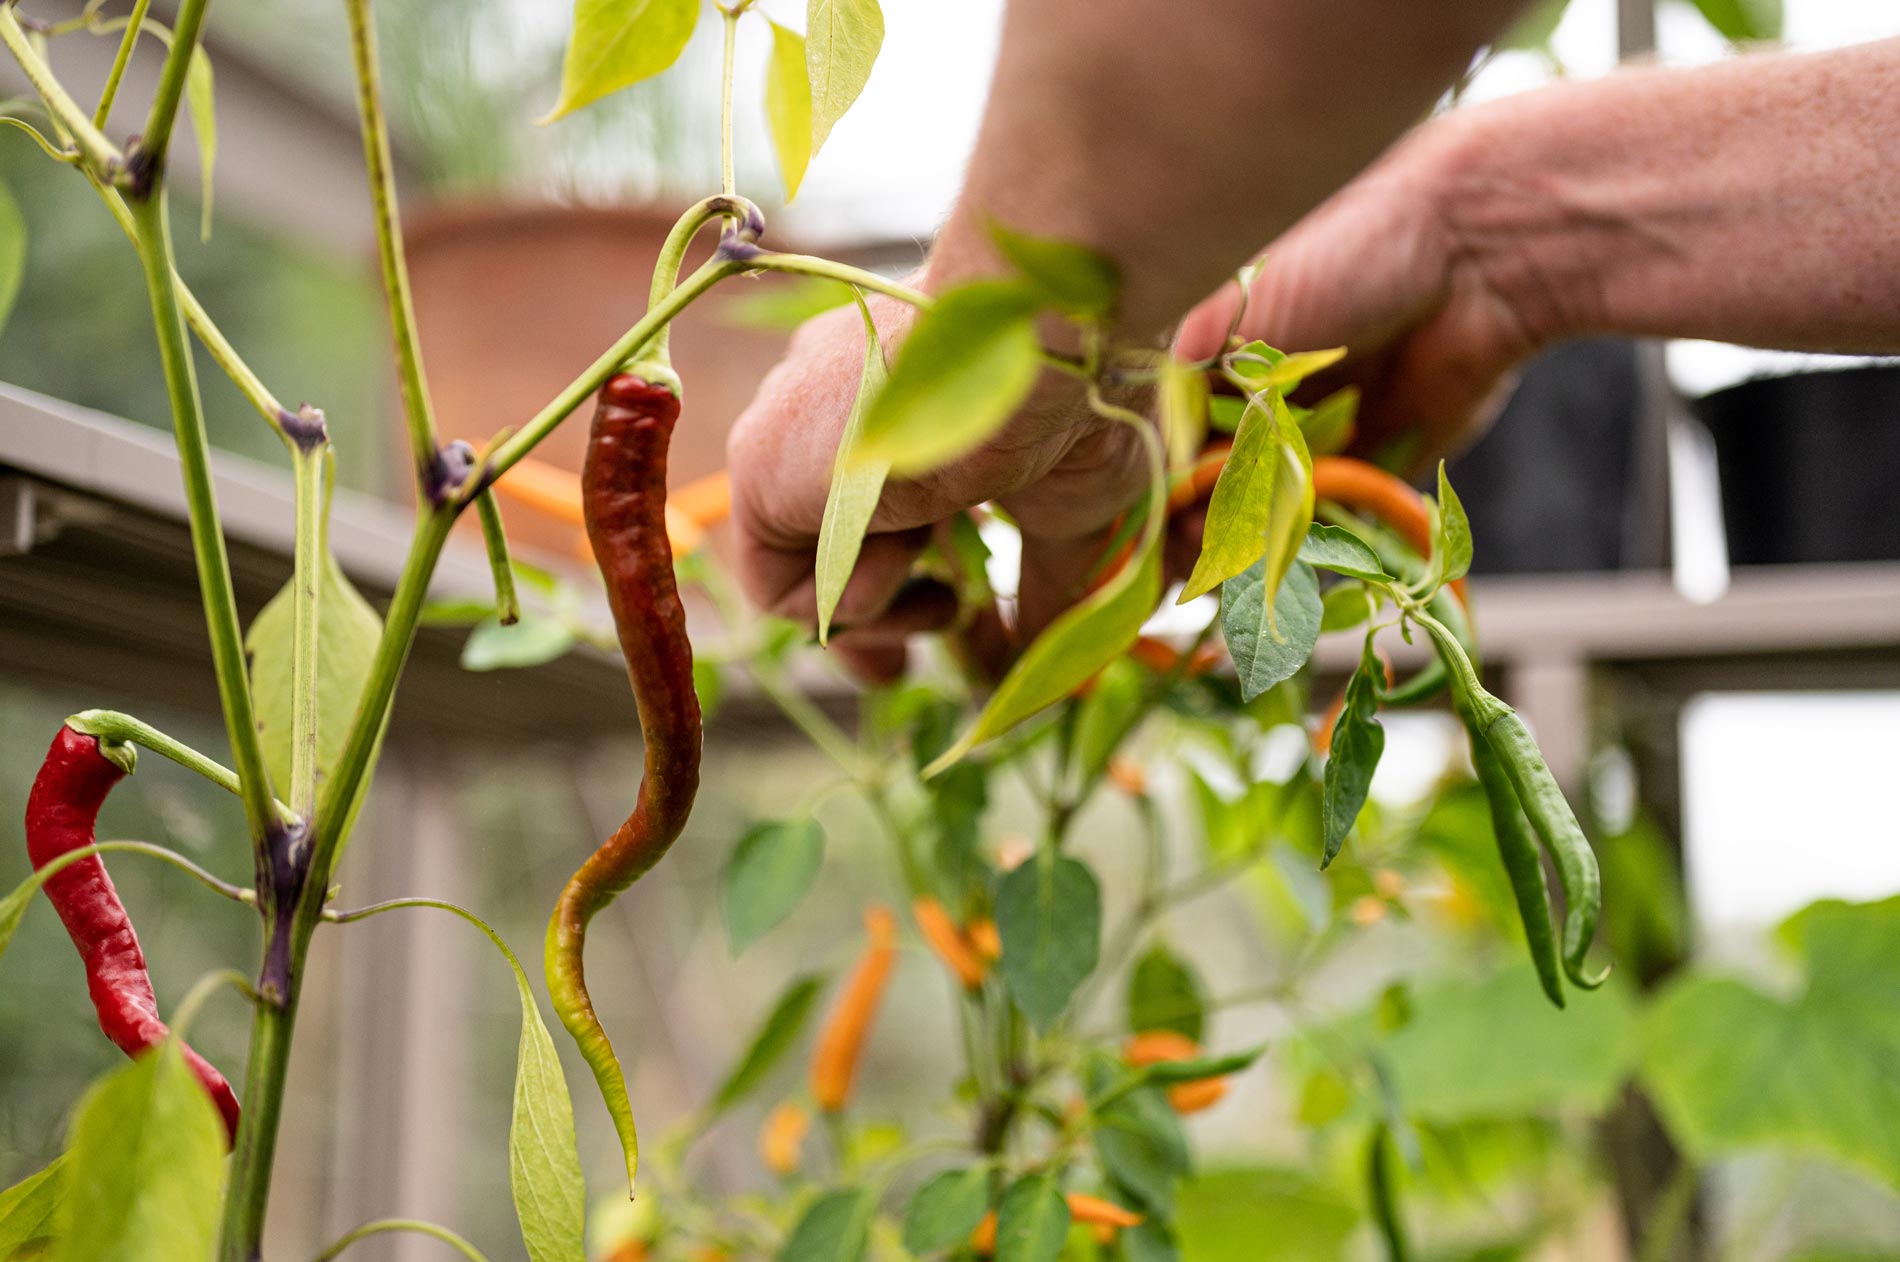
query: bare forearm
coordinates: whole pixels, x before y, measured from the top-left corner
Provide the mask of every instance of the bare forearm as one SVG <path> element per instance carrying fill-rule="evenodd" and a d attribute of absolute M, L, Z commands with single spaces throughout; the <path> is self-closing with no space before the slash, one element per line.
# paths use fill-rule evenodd
<path fill-rule="evenodd" d="M 1634 69 L 1597 82 L 1558 87 L 1470 111 L 1447 163 L 1446 215 L 1462 246 L 1526 321 L 1533 341 L 1590 333 L 1699 337 L 1772 347 L 1866 353 L 1900 353 L 1900 39 L 1804 56 L 1757 56 L 1696 70 Z"/>
<path fill-rule="evenodd" d="M 986 220 L 1092 245 L 1117 260 L 1125 274 L 1122 330 L 1135 337 L 1155 337 L 1267 242 L 1352 176 L 1425 111 L 1518 5 L 1517 0 L 1449 0 L 1423 8 L 1413 0 L 1122 0 L 1011 0 L 989 105 L 962 198 L 941 236 L 929 273 L 939 282 L 995 267 L 984 240 Z"/>

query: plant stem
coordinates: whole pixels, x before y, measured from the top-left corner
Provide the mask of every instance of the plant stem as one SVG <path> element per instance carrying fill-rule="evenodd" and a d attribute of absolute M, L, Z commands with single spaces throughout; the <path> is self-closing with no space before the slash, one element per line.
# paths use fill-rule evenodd
<path fill-rule="evenodd" d="M 141 854 L 161 859 L 180 869 L 211 890 L 237 902 L 255 902 L 254 891 L 227 882 L 174 851 L 152 843 L 132 840 L 108 840 L 65 852 L 37 868 L 23 884 L 39 888 L 66 867 L 92 856 L 118 852 Z"/>
<path fill-rule="evenodd" d="M 182 0 L 175 13 L 172 42 L 163 66 L 151 106 L 133 158 L 132 184 L 136 200 L 144 200 L 157 191 L 178 111 L 183 99 L 190 63 L 199 43 L 209 0 Z M 128 38 L 136 38 L 135 31 L 128 34 Z"/>
<path fill-rule="evenodd" d="M 172 280 L 174 268 L 166 197 L 161 189 L 129 206 L 153 312 L 189 510 L 189 525 L 222 708 L 250 832 L 262 863 L 264 841 L 277 827 L 277 815 L 254 715 L 231 574 L 210 468 L 209 445 L 187 338 Z"/>
<path fill-rule="evenodd" d="M 87 710 L 69 717 L 65 723 L 75 730 L 90 734 L 102 741 L 140 746 L 160 755 L 201 776 L 232 794 L 241 796 L 242 792 L 237 774 L 216 761 L 133 716 L 106 710 Z M 272 802 L 279 822 L 288 825 L 297 822 L 297 816 L 282 802 Z"/>
<path fill-rule="evenodd" d="M 742 10 L 736 6 L 730 9 L 720 6 L 724 29 L 721 110 L 722 191 L 728 196 L 736 195 L 733 144 L 733 112 L 735 52 L 737 25 Z"/>
<path fill-rule="evenodd" d="M 34 49 L 10 2 L 0 6 L 0 40 L 17 60 L 26 76 L 40 96 L 53 120 L 69 134 L 86 167 L 102 178 L 110 180 L 123 167 L 123 155 L 105 136 L 59 82 L 48 64 Z"/>
<path fill-rule="evenodd" d="M 499 476 L 525 456 L 621 366 L 633 353 L 647 344 L 666 324 L 719 281 L 752 265 L 714 256 L 668 294 L 664 300 L 652 306 L 642 318 L 512 436 L 494 446 L 487 460 L 493 476 Z"/>
<path fill-rule="evenodd" d="M 512 625 L 519 621 L 520 608 L 504 525 L 493 489 L 483 491 L 476 501 L 486 552 L 494 583 L 497 620 L 503 625 Z"/>
<path fill-rule="evenodd" d="M 331 1262 L 351 1245 L 371 1235 L 389 1232 L 407 1232 L 425 1235 L 440 1241 L 460 1253 L 467 1262 L 488 1262 L 482 1253 L 470 1242 L 446 1228 L 420 1220 L 391 1218 L 366 1223 L 341 1237 L 312 1261 Z"/>
<path fill-rule="evenodd" d="M 892 297 L 920 308 L 929 308 L 933 300 L 923 292 L 865 269 L 813 256 L 772 252 L 763 252 L 747 260 L 746 266 L 750 269 L 772 271 L 826 278 Z"/>
<path fill-rule="evenodd" d="M 217 1262 L 259 1262 L 264 1221 L 300 988 L 300 970 L 293 970 L 281 1004 L 257 1003 L 254 1010 L 240 1124 L 228 1171 L 217 1257 Z"/>
<path fill-rule="evenodd" d="M 398 363 L 399 381 L 413 463 L 424 487 L 437 455 L 438 439 L 422 361 L 403 247 L 389 136 L 377 59 L 375 32 L 368 0 L 346 0 L 349 21 L 366 166 L 373 203 L 376 232 L 387 306 Z"/>
<path fill-rule="evenodd" d="M 292 730 L 290 802 L 298 816 L 308 818 L 314 806 L 318 741 L 317 710 L 320 599 L 324 561 L 323 517 L 325 510 L 323 477 L 328 440 L 318 430 L 314 441 L 293 447 L 294 515 L 294 560 L 292 596 Z"/>
<path fill-rule="evenodd" d="M 686 250 L 701 228 L 713 219 L 724 217 L 743 224 L 748 235 L 754 235 L 762 229 L 763 217 L 751 202 L 733 196 L 721 195 L 704 199 L 686 211 L 669 232 L 657 257 L 650 290 L 649 309 L 659 306 L 676 287 Z M 669 363 L 670 322 L 661 327 L 648 342 L 647 356 L 663 363 Z"/>
<path fill-rule="evenodd" d="M 119 87 L 140 33 L 151 0 L 135 0 L 133 10 L 127 18 L 124 32 L 92 119 L 94 125 L 103 131 L 107 123 Z"/>

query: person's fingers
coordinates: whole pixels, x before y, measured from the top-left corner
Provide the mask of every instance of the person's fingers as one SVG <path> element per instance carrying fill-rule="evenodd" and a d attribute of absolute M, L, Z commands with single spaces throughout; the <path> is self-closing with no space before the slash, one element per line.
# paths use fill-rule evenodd
<path fill-rule="evenodd" d="M 1239 285 L 1230 281 L 1196 307 L 1185 317 L 1177 334 L 1174 351 L 1177 358 L 1187 362 L 1208 361 L 1221 352 L 1239 306 L 1241 297 Z"/>
<path fill-rule="evenodd" d="M 833 612 L 833 626 L 852 626 L 871 622 L 881 617 L 909 581 L 912 565 L 930 540 L 927 528 L 865 537 L 856 562 Z M 817 599 L 813 548 L 780 549 L 760 544 L 755 535 L 741 535 L 737 549 L 749 596 L 763 612 L 814 627 L 817 622 Z"/>
<path fill-rule="evenodd" d="M 886 685 L 897 682 L 905 674 L 908 658 L 907 650 L 902 642 L 855 646 L 839 642 L 834 647 L 848 670 L 855 676 L 866 683 L 874 685 Z"/>
<path fill-rule="evenodd" d="M 944 630 L 955 623 L 958 613 L 958 600 L 955 590 L 934 578 L 914 578 L 907 581 L 893 599 L 875 614 L 860 621 L 835 621 L 831 643 L 852 647 L 880 644 L 900 643 L 914 635 Z"/>
<path fill-rule="evenodd" d="M 1029 643 L 1054 620 L 1088 593 L 1090 581 L 1101 567 L 1113 532 L 1112 527 L 1108 527 L 1077 537 L 1050 537 L 1025 533 L 1022 538 L 1021 566 L 1017 600 L 1017 634 L 1023 643 Z"/>

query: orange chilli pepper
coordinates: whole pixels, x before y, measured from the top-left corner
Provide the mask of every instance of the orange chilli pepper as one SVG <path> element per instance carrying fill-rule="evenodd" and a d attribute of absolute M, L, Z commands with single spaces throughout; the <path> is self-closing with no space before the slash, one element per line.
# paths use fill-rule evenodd
<path fill-rule="evenodd" d="M 980 987 L 987 973 L 987 964 L 963 930 L 958 926 L 939 901 L 930 896 L 921 896 L 912 903 L 913 916 L 928 945 L 965 988 L 974 989 Z"/>
<path fill-rule="evenodd" d="M 1085 1194 L 1071 1192 L 1065 1196 L 1073 1221 L 1116 1229 L 1138 1226 L 1145 1220 L 1143 1215 L 1101 1198 Z"/>
<path fill-rule="evenodd" d="M 896 920 L 888 908 L 872 907 L 864 913 L 868 944 L 820 1036 L 813 1059 L 811 1081 L 812 1094 L 819 1106 L 828 1112 L 841 1111 L 851 1094 L 862 1050 L 896 960 Z"/>
<path fill-rule="evenodd" d="M 987 1212 L 970 1237 L 970 1246 L 977 1253 L 986 1256 L 993 1255 L 996 1243 L 998 1220 L 995 1211 Z"/>
<path fill-rule="evenodd" d="M 999 933 L 993 920 L 983 919 L 969 925 L 968 934 L 971 944 L 981 957 L 992 963 L 1000 960 L 1002 953 L 1002 946 Z"/>
<path fill-rule="evenodd" d="M 801 1149 L 811 1123 L 810 1113 L 793 1101 L 785 1101 L 776 1106 L 767 1117 L 760 1131 L 759 1148 L 761 1159 L 767 1168 L 780 1175 L 787 1175 L 799 1168 Z"/>
<path fill-rule="evenodd" d="M 1124 1045 L 1123 1060 L 1132 1066 L 1139 1067 L 1159 1063 L 1192 1059 L 1200 1055 L 1200 1047 L 1194 1040 L 1171 1030 L 1153 1030 L 1136 1034 Z M 1187 1114 L 1201 1111 L 1219 1102 L 1226 1094 L 1226 1083 L 1217 1077 L 1172 1084 L 1167 1089 L 1168 1100 L 1177 1113 Z"/>
<path fill-rule="evenodd" d="M 1147 794 L 1147 784 L 1144 770 L 1139 763 L 1132 759 L 1120 755 L 1110 758 L 1106 771 L 1108 779 L 1118 790 L 1131 797 L 1140 798 Z"/>

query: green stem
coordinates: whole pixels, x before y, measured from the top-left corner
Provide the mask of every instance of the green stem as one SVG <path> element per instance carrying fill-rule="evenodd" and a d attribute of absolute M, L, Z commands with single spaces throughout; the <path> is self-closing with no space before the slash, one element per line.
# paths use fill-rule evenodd
<path fill-rule="evenodd" d="M 69 134 L 86 167 L 102 178 L 111 179 L 123 166 L 124 156 L 106 137 L 60 83 L 45 60 L 35 51 L 10 2 L 0 6 L 0 42 L 6 45 L 41 98 L 53 120 Z"/>
<path fill-rule="evenodd" d="M 657 257 L 650 290 L 649 309 L 658 307 L 676 287 L 686 250 L 704 225 L 716 218 L 728 218 L 747 225 L 750 232 L 762 224 L 762 218 L 753 203 L 728 195 L 705 198 L 686 211 L 669 232 Z M 669 363 L 670 322 L 661 327 L 648 343 L 647 356 L 662 363 Z"/>
<path fill-rule="evenodd" d="M 487 460 L 493 476 L 499 476 L 526 455 L 605 382 L 614 372 L 692 302 L 723 279 L 751 265 L 716 256 L 705 263 L 645 315 L 516 433 L 494 447 Z"/>
<path fill-rule="evenodd" d="M 63 869 L 88 857 L 116 852 L 141 854 L 160 859 L 180 869 L 211 890 L 237 902 L 252 903 L 256 895 L 250 890 L 225 881 L 176 852 L 152 843 L 130 840 L 109 840 L 74 849 L 63 853 L 36 869 L 18 888 L 38 889 Z"/>
<path fill-rule="evenodd" d="M 210 466 L 209 444 L 183 319 L 172 282 L 174 267 L 166 196 L 161 189 L 131 205 L 137 245 L 151 302 L 189 510 L 189 526 L 226 730 L 233 752 L 248 825 L 262 865 L 262 846 L 276 825 L 276 810 L 254 714 L 233 585 Z"/>
<path fill-rule="evenodd" d="M 135 0 L 133 10 L 127 18 L 124 32 L 92 119 L 94 125 L 102 131 L 106 125 L 119 87 L 140 33 L 151 0 Z"/>
<path fill-rule="evenodd" d="M 749 670 L 759 687 L 796 727 L 847 774 L 862 782 L 865 769 L 855 746 L 842 730 L 799 690 L 781 678 L 773 666 L 754 663 Z"/>
<path fill-rule="evenodd" d="M 483 491 L 476 501 L 486 551 L 495 589 L 496 616 L 501 625 L 513 625 L 519 621 L 520 605 L 515 583 L 506 535 L 497 500 L 493 489 Z"/>
<path fill-rule="evenodd" d="M 920 308 L 928 308 L 933 300 L 923 292 L 865 269 L 813 256 L 772 252 L 763 252 L 747 260 L 747 269 L 780 272 L 831 279 L 863 289 L 884 294 Z"/>
<path fill-rule="evenodd" d="M 1636 1262 L 1667 1262 L 1692 1212 L 1700 1185 L 1700 1170 L 1691 1162 L 1680 1158 L 1653 1207 L 1650 1219 L 1642 1235 Z"/>
<path fill-rule="evenodd" d="M 482 1253 L 472 1244 L 449 1229 L 422 1220 L 391 1218 L 366 1223 L 341 1237 L 315 1258 L 312 1262 L 331 1262 L 353 1244 L 371 1235 L 390 1232 L 409 1232 L 431 1237 L 448 1245 L 459 1253 L 468 1262 L 488 1262 Z"/>
<path fill-rule="evenodd" d="M 282 1004 L 258 1003 L 254 1009 L 240 1123 L 228 1171 L 216 1262 L 258 1262 L 267 1203 L 299 994 L 299 975 L 293 971 Z"/>
<path fill-rule="evenodd" d="M 400 387 L 412 458 L 419 479 L 427 480 L 437 455 L 436 429 L 419 346 L 415 316 L 404 255 L 388 128 L 378 67 L 374 26 L 368 0 L 346 0 L 353 54 L 366 167 L 372 197 L 377 240 L 387 306 L 397 355 Z"/>
<path fill-rule="evenodd" d="M 149 200 L 158 190 L 176 117 L 183 98 L 191 60 L 198 47 L 209 0 L 181 0 L 175 15 L 172 40 L 144 127 L 136 146 L 132 185 L 136 200 Z"/>
<path fill-rule="evenodd" d="M 78 731 L 93 735 L 103 742 L 136 745 L 160 755 L 197 774 L 234 795 L 242 796 L 242 789 L 237 774 L 216 761 L 136 718 L 119 712 L 95 709 L 78 713 L 66 719 L 66 725 Z M 299 817 L 285 804 L 273 801 L 273 806 L 279 823 L 289 825 L 296 823 Z"/>
<path fill-rule="evenodd" d="M 328 441 L 319 428 L 309 443 L 293 447 L 293 482 L 295 491 L 294 562 L 292 585 L 292 731 L 290 801 L 294 812 L 307 819 L 314 807 L 318 742 L 317 690 L 319 666 L 319 618 L 323 561 L 324 467 Z"/>

